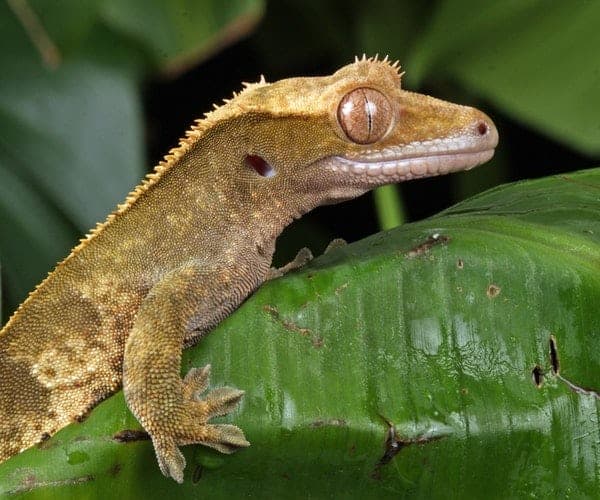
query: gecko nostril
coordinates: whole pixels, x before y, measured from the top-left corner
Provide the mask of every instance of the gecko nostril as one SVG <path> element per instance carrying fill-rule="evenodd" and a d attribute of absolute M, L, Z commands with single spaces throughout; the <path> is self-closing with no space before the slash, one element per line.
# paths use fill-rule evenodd
<path fill-rule="evenodd" d="M 489 127 L 488 124 L 484 121 L 480 121 L 477 125 L 476 129 L 478 133 L 482 136 L 486 135 L 489 131 Z"/>

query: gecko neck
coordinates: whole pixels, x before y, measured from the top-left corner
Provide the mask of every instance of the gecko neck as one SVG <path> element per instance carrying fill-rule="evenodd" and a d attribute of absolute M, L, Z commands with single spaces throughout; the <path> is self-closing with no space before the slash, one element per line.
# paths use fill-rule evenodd
<path fill-rule="evenodd" d="M 290 197 L 283 201 L 274 197 L 262 198 L 260 204 L 249 205 L 245 200 L 232 200 L 227 206 L 227 220 L 223 222 L 247 241 L 247 248 L 256 248 L 257 252 L 271 263 L 278 237 L 287 226 L 313 208 L 307 204 L 303 204 L 295 197 Z"/>
<path fill-rule="evenodd" d="M 263 184 L 237 180 L 230 175 L 224 175 L 227 163 L 214 169 L 208 167 L 213 163 L 208 159 L 200 164 L 197 151 L 192 162 L 182 157 L 180 164 L 175 164 L 164 174 L 160 183 L 156 183 L 144 196 L 178 201 L 170 209 L 168 219 L 161 213 L 143 213 L 144 220 L 154 220 L 154 224 L 167 227 L 163 233 L 169 234 L 171 242 L 168 247 L 195 247 L 198 235 L 206 236 L 197 250 L 208 255 L 235 250 L 240 254 L 255 251 L 270 264 L 275 248 L 275 241 L 285 227 L 318 204 L 297 193 L 280 193 L 265 189 Z M 137 216 L 138 207 L 134 206 L 128 216 Z M 151 206 L 159 202 L 149 199 L 143 206 Z M 162 246 L 158 240 L 157 245 Z"/>

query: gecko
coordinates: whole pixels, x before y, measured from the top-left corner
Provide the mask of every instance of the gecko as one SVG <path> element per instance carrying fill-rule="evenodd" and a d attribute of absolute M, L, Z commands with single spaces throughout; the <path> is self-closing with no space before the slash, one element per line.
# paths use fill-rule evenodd
<path fill-rule="evenodd" d="M 180 142 L 102 223 L 98 224 L 29 295 L 0 331 L 0 462 L 47 438 L 71 422 L 81 420 L 93 407 L 122 387 L 128 407 L 151 438 L 161 472 L 182 483 L 185 461 L 180 446 L 198 443 L 227 454 L 250 444 L 236 425 L 211 423 L 211 419 L 234 411 L 244 391 L 224 386 L 208 392 L 210 366 L 192 369 L 181 378 L 181 353 L 229 315 L 264 281 L 278 274 L 270 267 L 277 237 L 287 225 L 315 207 L 355 198 L 380 185 L 471 169 L 492 158 L 499 136 L 491 118 L 475 108 L 455 104 L 402 89 L 399 63 L 386 59 L 361 57 L 329 76 L 292 78 L 269 83 L 262 77 L 195 122 Z"/>

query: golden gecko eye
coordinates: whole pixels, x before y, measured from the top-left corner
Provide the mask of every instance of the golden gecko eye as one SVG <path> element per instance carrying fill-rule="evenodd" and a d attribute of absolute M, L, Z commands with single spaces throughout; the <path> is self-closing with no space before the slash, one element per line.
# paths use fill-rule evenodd
<path fill-rule="evenodd" d="M 393 110 L 387 98 L 379 91 L 369 88 L 357 88 L 346 94 L 339 104 L 337 115 L 338 122 L 348 138 L 357 144 L 369 144 L 380 140 L 387 132 L 392 122 Z"/>

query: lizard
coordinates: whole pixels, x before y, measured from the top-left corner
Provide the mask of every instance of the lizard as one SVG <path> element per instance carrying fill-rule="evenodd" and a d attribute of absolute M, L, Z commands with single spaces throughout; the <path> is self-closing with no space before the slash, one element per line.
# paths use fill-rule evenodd
<path fill-rule="evenodd" d="M 291 78 L 268 84 L 262 77 L 195 122 L 178 144 L 102 223 L 98 223 L 34 290 L 17 309 L 0 332 L 0 462 L 49 437 L 70 422 L 80 420 L 101 401 L 122 388 L 128 406 L 150 437 L 162 473 L 182 483 L 185 461 L 179 446 L 198 443 L 228 454 L 249 444 L 242 430 L 231 424 L 211 424 L 211 418 L 228 414 L 238 407 L 244 391 L 228 387 L 217 388 L 202 397 L 208 386 L 210 367 L 193 368 L 181 379 L 181 353 L 217 325 L 266 280 L 279 274 L 271 268 L 276 238 L 287 225 L 315 207 L 351 199 L 381 185 L 470 169 L 491 159 L 499 139 L 491 118 L 474 108 L 455 104 L 402 89 L 399 62 L 363 56 L 329 76 Z"/>

